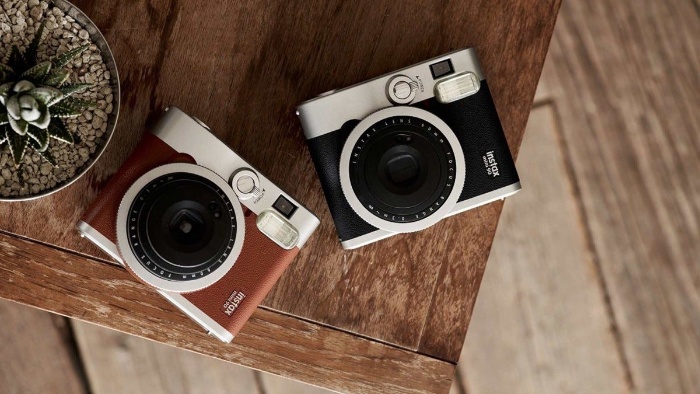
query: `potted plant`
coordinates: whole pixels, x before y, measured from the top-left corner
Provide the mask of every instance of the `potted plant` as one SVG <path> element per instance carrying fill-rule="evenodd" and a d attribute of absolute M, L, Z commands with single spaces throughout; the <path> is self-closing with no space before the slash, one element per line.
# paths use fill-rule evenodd
<path fill-rule="evenodd" d="M 119 86 L 114 60 L 104 39 L 92 22 L 76 8 L 66 1 L 5 0 L 0 15 L 0 194 L 3 200 L 19 200 L 40 197 L 61 189 L 74 181 L 90 167 L 106 146 L 116 123 Z"/>

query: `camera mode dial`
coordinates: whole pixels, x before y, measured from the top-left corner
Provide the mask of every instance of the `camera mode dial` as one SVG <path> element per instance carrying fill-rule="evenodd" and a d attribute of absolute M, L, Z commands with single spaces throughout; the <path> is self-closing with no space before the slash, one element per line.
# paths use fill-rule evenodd
<path fill-rule="evenodd" d="M 404 75 L 397 75 L 389 80 L 387 87 L 387 96 L 390 101 L 395 104 L 409 104 L 415 97 L 418 86 L 418 83 L 414 81 L 410 78 Z"/>
<path fill-rule="evenodd" d="M 246 200 L 252 198 L 257 197 L 261 194 L 259 178 L 253 170 L 249 169 L 241 169 L 234 173 L 231 179 L 231 186 L 238 197 L 242 200 Z"/>

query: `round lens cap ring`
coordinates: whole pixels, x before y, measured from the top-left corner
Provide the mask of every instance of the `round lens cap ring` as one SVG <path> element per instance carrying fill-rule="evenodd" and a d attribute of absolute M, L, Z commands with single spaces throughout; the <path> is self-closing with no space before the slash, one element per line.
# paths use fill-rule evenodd
<path fill-rule="evenodd" d="M 198 165 L 186 163 L 173 163 L 157 167 L 144 174 L 131 185 L 122 199 L 117 216 L 117 246 L 127 269 L 143 281 L 160 290 L 180 293 L 201 290 L 217 282 L 231 269 L 238 258 L 244 244 L 245 226 L 243 210 L 236 195 L 228 183 L 215 173 Z"/>
<path fill-rule="evenodd" d="M 341 153 L 339 174 L 342 191 L 351 208 L 366 222 L 382 230 L 401 233 L 420 231 L 435 224 L 452 211 L 464 187 L 465 177 L 465 158 L 459 141 L 449 126 L 435 115 L 422 109 L 408 106 L 395 106 L 374 112 L 357 124 L 348 137 Z"/>

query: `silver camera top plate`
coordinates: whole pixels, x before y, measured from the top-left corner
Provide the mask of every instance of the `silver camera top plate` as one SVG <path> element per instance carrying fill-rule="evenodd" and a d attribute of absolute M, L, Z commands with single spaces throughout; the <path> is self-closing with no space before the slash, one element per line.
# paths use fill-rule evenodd
<path fill-rule="evenodd" d="M 468 72 L 473 73 L 479 80 L 483 80 L 484 76 L 474 48 L 469 48 L 449 53 L 394 72 L 345 88 L 336 90 L 307 101 L 297 107 L 297 113 L 301 121 L 306 138 L 311 139 L 339 129 L 346 121 L 354 119 L 359 120 L 380 109 L 395 105 L 387 95 L 387 85 L 395 76 L 406 76 L 418 83 L 418 87 L 414 90 L 411 102 L 418 102 L 434 97 L 435 84 L 456 74 Z M 454 73 L 444 78 L 434 79 L 429 65 L 449 59 L 454 68 Z"/>
<path fill-rule="evenodd" d="M 256 174 L 258 183 L 255 198 L 237 199 L 240 203 L 257 215 L 261 215 L 266 210 L 274 206 L 277 199 L 282 196 L 289 201 L 294 201 L 297 206 L 302 205 L 292 198 L 215 136 L 206 125 L 175 107 L 169 107 L 167 111 L 152 132 L 155 135 L 177 151 L 188 154 L 193 157 L 198 164 L 214 172 L 224 179 L 228 180 L 236 173 L 243 169 L 251 170 Z M 300 248 L 305 244 L 320 222 L 312 213 L 305 209 L 299 209 L 290 217 L 285 219 L 298 231 L 299 235 L 297 246 Z"/>

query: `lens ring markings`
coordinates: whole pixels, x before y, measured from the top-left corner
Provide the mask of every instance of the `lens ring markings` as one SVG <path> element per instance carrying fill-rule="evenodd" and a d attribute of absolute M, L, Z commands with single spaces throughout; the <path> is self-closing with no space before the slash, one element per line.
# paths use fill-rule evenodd
<path fill-rule="evenodd" d="M 343 146 L 340 158 L 339 175 L 340 185 L 345 199 L 355 213 L 364 221 L 380 230 L 401 233 L 419 231 L 434 225 L 452 211 L 464 186 L 465 178 L 465 167 L 464 154 L 459 141 L 453 131 L 442 119 L 423 109 L 411 106 L 393 106 L 382 109 L 370 114 L 359 122 L 349 134 Z M 357 180 L 353 181 L 355 174 L 351 167 L 356 145 L 364 143 L 359 141 L 367 137 L 366 132 L 379 122 L 392 118 L 408 120 L 407 118 L 423 121 L 418 127 L 423 124 L 425 128 L 431 127 L 431 135 L 417 129 L 408 134 L 421 139 L 426 146 L 431 145 L 430 140 L 442 136 L 440 145 L 448 146 L 452 150 L 454 174 L 451 192 L 442 188 L 435 189 L 438 194 L 446 197 L 440 206 L 431 204 L 437 201 L 430 196 L 421 195 L 433 208 L 432 212 L 426 205 L 426 214 L 421 218 L 423 210 L 412 213 L 420 215 L 412 221 L 397 219 L 397 213 L 389 209 L 369 210 L 367 200 L 362 191 L 358 195 L 356 191 Z M 419 169 L 426 168 L 444 167 L 436 163 L 430 164 L 422 160 L 427 157 L 423 154 L 416 154 L 416 151 L 425 153 L 428 148 L 411 150 L 413 144 L 397 144 L 407 145 L 395 151 L 386 150 L 382 169 L 387 168 L 386 163 L 391 162 L 389 170 L 397 173 L 384 176 L 384 188 L 391 189 L 396 193 L 414 198 L 413 203 L 420 200 L 421 193 L 412 194 L 423 182 L 419 177 L 426 175 Z M 403 201 L 404 205 L 399 208 L 411 209 L 411 199 L 393 198 L 384 199 L 384 202 Z M 377 160 L 381 155 L 375 154 L 375 171 L 380 167 Z M 448 156 L 435 153 L 427 156 L 439 157 Z M 393 212 L 395 221 L 388 220 Z M 434 152 L 445 151 L 442 146 Z"/>
<path fill-rule="evenodd" d="M 231 201 L 219 187 L 207 179 L 198 175 L 182 172 L 161 175 L 148 183 L 138 192 L 131 205 L 127 218 L 127 234 L 130 248 L 139 263 L 152 274 L 166 280 L 175 281 L 189 281 L 202 278 L 214 272 L 228 257 L 236 242 L 236 215 Z M 201 238 L 213 232 L 217 239 L 194 239 L 209 249 L 206 253 L 198 253 L 202 250 L 167 250 L 171 248 L 178 249 L 178 245 L 173 245 L 194 234 L 198 230 Z M 186 202 L 182 209 L 176 210 L 170 215 L 165 216 L 159 211 L 151 215 L 160 202 L 169 199 L 166 209 L 175 204 Z M 160 232 L 158 221 L 165 221 L 164 226 Z M 171 195 L 179 189 L 180 196 Z M 170 219 L 173 228 L 166 227 Z M 216 229 L 204 228 L 208 226 L 216 226 Z M 174 234 L 167 234 L 170 229 Z M 191 201 L 184 201 L 191 197 Z M 199 197 L 203 201 L 196 201 Z"/>
<path fill-rule="evenodd" d="M 350 163 L 350 177 L 354 193 L 365 208 L 379 219 L 397 223 L 408 223 L 422 220 L 437 212 L 451 194 L 455 184 L 454 180 L 457 169 L 453 149 L 443 132 L 430 122 L 417 117 L 400 115 L 381 119 L 365 129 L 362 136 L 357 140 L 353 148 Z M 396 163 L 396 170 L 390 167 L 392 162 Z"/>

